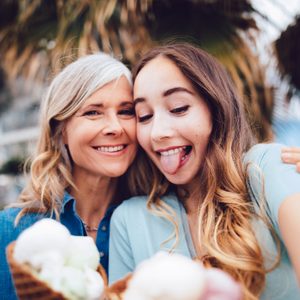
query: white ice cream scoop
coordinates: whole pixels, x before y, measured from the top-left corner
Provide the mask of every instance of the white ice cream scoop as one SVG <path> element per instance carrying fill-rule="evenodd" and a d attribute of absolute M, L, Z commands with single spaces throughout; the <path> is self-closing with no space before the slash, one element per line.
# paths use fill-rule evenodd
<path fill-rule="evenodd" d="M 14 252 L 14 258 L 17 262 L 22 263 L 26 262 L 30 263 L 31 258 L 38 254 L 53 250 L 54 251 L 61 254 L 64 258 L 66 256 L 69 242 L 70 242 L 70 233 L 67 228 L 58 222 L 54 220 L 46 218 L 39 221 L 21 233 L 16 242 Z"/>
<path fill-rule="evenodd" d="M 97 248 L 92 238 L 88 236 L 71 236 L 69 248 L 69 251 L 67 255 L 67 259 L 66 264 L 70 266 L 76 267 L 82 269 L 86 267 L 96 270 L 99 264 L 100 256 Z"/>
<path fill-rule="evenodd" d="M 86 292 L 87 290 L 86 298 L 88 299 L 95 300 L 99 300 L 99 295 L 101 295 L 105 287 L 103 278 L 101 277 L 99 273 L 88 268 L 85 268 L 84 273 L 85 280 L 86 286 Z"/>
<path fill-rule="evenodd" d="M 199 300 L 204 290 L 206 278 L 205 279 L 204 269 L 201 265 L 184 256 L 174 254 L 170 255 L 161 251 L 153 257 L 139 265 L 135 271 L 132 278 L 128 283 L 128 287 L 124 294 L 124 300 Z"/>
<path fill-rule="evenodd" d="M 66 227 L 54 220 L 50 219 L 43 219 L 21 233 L 15 244 L 14 251 L 14 258 L 17 262 L 29 265 L 33 273 L 41 280 L 45 282 L 54 290 L 62 293 L 66 299 L 73 300 L 99 300 L 104 291 L 105 285 L 103 279 L 97 271 L 100 257 L 96 245 L 91 237 L 72 236 Z"/>

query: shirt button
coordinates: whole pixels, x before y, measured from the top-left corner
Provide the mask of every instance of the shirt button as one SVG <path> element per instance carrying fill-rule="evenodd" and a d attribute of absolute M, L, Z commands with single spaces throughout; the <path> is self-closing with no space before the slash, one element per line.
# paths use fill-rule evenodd
<path fill-rule="evenodd" d="M 105 255 L 104 252 L 100 252 L 100 257 L 103 257 Z"/>
<path fill-rule="evenodd" d="M 106 231 L 106 229 L 107 229 L 105 225 L 103 225 L 101 229 L 102 231 Z"/>

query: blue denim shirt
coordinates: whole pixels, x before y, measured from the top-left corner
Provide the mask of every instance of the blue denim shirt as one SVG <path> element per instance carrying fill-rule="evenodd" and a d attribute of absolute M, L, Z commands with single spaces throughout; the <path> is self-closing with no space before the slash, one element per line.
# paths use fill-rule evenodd
<path fill-rule="evenodd" d="M 6 258 L 5 250 L 7 245 L 11 242 L 17 239 L 17 238 L 21 232 L 32 225 L 37 221 L 50 215 L 43 215 L 45 214 L 31 213 L 27 214 L 23 217 L 21 219 L 17 226 L 14 225 L 15 218 L 20 211 L 20 208 L 8 208 L 0 212 L 0 228 L 1 232 L 0 239 L 0 299 L 11 300 L 17 299 Z M 82 222 L 75 209 L 76 201 L 71 195 L 65 192 L 60 218 L 61 223 L 67 227 L 72 235 L 83 236 L 87 235 Z M 96 241 L 96 245 L 100 254 L 100 262 L 108 274 L 108 252 L 109 242 L 110 220 L 113 212 L 117 205 L 111 205 L 108 209 L 104 217 L 101 221 L 99 225 Z"/>

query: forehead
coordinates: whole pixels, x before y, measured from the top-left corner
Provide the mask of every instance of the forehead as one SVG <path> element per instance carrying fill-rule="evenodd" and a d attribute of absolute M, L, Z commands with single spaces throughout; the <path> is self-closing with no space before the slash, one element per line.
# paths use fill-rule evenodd
<path fill-rule="evenodd" d="M 119 78 L 119 79 L 111 81 L 104 85 L 100 87 L 90 96 L 85 100 L 84 105 L 87 105 L 94 102 L 95 100 L 98 101 L 132 101 L 132 87 L 128 80 L 123 76 Z"/>
<path fill-rule="evenodd" d="M 171 89 L 175 87 L 182 87 L 186 88 L 190 90 L 194 90 L 191 83 L 171 59 L 161 56 L 159 56 L 150 61 L 141 69 L 136 78 L 134 84 L 134 97 L 145 97 L 158 93 L 162 93 L 163 91 Z"/>

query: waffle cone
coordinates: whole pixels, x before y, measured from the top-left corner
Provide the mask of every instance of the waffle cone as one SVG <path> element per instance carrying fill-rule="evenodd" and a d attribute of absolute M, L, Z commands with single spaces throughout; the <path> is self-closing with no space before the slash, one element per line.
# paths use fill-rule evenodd
<path fill-rule="evenodd" d="M 132 274 L 128 274 L 128 275 L 121 279 L 115 282 L 115 283 L 108 287 L 106 291 L 107 299 L 112 300 L 121 300 L 123 299 L 123 295 L 126 289 L 127 289 L 128 283 L 130 280 L 132 276 Z"/>
<path fill-rule="evenodd" d="M 12 242 L 7 246 L 6 251 L 7 260 L 9 265 L 15 288 L 19 299 L 22 300 L 33 300 L 37 299 L 42 300 L 68 300 L 59 292 L 55 291 L 46 283 L 42 281 L 33 274 L 29 266 L 16 262 L 13 256 L 15 242 Z M 97 270 L 100 274 L 104 281 L 106 287 L 107 285 L 107 276 L 105 271 L 103 267 L 99 265 Z"/>
<path fill-rule="evenodd" d="M 8 246 L 6 250 L 7 259 L 15 287 L 17 295 L 20 300 L 25 300 L 29 299 L 33 300 L 37 299 L 50 300 L 65 300 L 64 296 L 60 293 L 53 290 L 44 282 L 39 279 L 35 276 L 27 265 L 16 262 L 13 257 L 13 253 L 15 244 L 15 242 L 11 242 Z"/>

